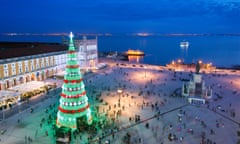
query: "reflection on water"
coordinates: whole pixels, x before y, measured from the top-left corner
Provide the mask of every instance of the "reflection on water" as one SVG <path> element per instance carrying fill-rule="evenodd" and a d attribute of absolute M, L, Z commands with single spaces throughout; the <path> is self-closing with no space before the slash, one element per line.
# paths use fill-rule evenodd
<path fill-rule="evenodd" d="M 188 47 L 180 47 L 181 51 L 181 56 L 180 56 L 182 60 L 183 58 L 183 62 L 185 58 L 186 60 L 188 57 Z"/>
<path fill-rule="evenodd" d="M 143 62 L 143 57 L 145 56 L 139 56 L 129 55 L 128 58 L 129 62 L 135 63 L 139 63 Z"/>

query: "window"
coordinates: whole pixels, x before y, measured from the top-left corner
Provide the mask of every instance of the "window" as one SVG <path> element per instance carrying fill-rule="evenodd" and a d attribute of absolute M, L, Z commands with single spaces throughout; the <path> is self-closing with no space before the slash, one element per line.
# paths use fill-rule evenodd
<path fill-rule="evenodd" d="M 18 73 L 22 73 L 22 62 L 18 62 Z"/>
<path fill-rule="evenodd" d="M 25 67 L 25 72 L 28 72 L 29 71 L 28 62 L 29 61 L 24 61 Z"/>
<path fill-rule="evenodd" d="M 82 52 L 84 51 L 84 46 L 82 45 L 79 46 L 79 51 Z"/>
<path fill-rule="evenodd" d="M 40 67 L 39 63 L 39 59 L 36 59 L 36 69 L 39 69 Z"/>
<path fill-rule="evenodd" d="M 8 77 L 9 76 L 8 73 L 8 69 L 4 69 L 4 77 Z"/>
<path fill-rule="evenodd" d="M 34 60 L 31 60 L 30 64 L 31 66 L 31 71 L 34 71 Z"/>
<path fill-rule="evenodd" d="M 8 77 L 9 76 L 8 69 L 8 64 L 4 64 L 4 77 Z"/>
<path fill-rule="evenodd" d="M 89 60 L 98 58 L 97 57 L 97 55 L 95 54 L 91 54 L 93 55 L 88 55 L 87 58 Z"/>
<path fill-rule="evenodd" d="M 49 67 L 49 57 L 47 57 L 45 58 L 46 62 L 46 67 Z"/>
<path fill-rule="evenodd" d="M 12 75 L 16 75 L 16 70 L 15 63 L 11 63 L 12 73 Z"/>
<path fill-rule="evenodd" d="M 50 62 L 50 66 L 54 65 L 53 64 L 53 56 L 52 56 L 50 57 L 49 58 Z"/>
<path fill-rule="evenodd" d="M 62 61 L 63 55 L 59 55 L 58 60 L 59 63 L 62 64 Z"/>
<path fill-rule="evenodd" d="M 97 49 L 96 45 L 87 45 L 87 51 L 97 50 Z"/>
<path fill-rule="evenodd" d="M 44 58 L 42 58 L 41 61 L 41 68 L 44 68 Z"/>
<path fill-rule="evenodd" d="M 12 69 L 12 75 L 16 75 L 16 69 L 14 69 L 16 68 Z"/>
<path fill-rule="evenodd" d="M 4 64 L 4 70 L 8 70 L 8 64 Z"/>

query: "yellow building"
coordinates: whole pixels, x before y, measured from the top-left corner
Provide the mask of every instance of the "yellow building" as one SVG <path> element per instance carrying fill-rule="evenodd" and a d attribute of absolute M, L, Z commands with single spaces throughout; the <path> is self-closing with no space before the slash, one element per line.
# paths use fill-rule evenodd
<path fill-rule="evenodd" d="M 56 74 L 59 69 L 64 67 L 66 62 L 66 54 L 67 46 L 56 43 L 42 43 L 20 42 L 0 42 L 0 90 L 4 90 L 16 85 L 27 82 L 35 80 L 36 81 L 40 81 L 46 79 L 47 77 L 51 77 Z"/>

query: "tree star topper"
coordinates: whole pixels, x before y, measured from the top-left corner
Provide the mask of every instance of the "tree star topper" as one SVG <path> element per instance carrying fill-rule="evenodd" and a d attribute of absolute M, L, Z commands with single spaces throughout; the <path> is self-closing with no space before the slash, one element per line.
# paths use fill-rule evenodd
<path fill-rule="evenodd" d="M 73 39 L 74 36 L 72 32 L 71 31 L 69 36 L 71 40 L 72 39 Z"/>

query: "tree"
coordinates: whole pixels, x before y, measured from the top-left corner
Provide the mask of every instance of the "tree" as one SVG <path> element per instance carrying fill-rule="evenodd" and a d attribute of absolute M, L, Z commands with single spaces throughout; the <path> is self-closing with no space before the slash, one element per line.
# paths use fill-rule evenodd
<path fill-rule="evenodd" d="M 92 124 L 92 119 L 90 107 L 88 100 L 87 94 L 85 88 L 79 66 L 73 40 L 73 35 L 71 31 L 70 35 L 70 39 L 68 51 L 67 56 L 67 62 L 65 70 L 64 78 L 64 82 L 62 86 L 62 91 L 60 95 L 59 105 L 58 109 L 57 118 L 57 122 L 56 122 L 58 127 L 66 127 L 75 130 L 79 127 L 78 122 L 81 119 L 85 119 L 88 124 Z"/>

